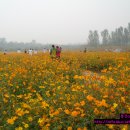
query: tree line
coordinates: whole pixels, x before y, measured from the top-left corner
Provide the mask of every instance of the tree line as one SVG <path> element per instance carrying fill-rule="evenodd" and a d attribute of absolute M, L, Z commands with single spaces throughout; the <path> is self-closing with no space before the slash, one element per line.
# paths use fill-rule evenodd
<path fill-rule="evenodd" d="M 31 48 L 32 49 L 41 50 L 45 48 L 48 48 L 52 45 L 50 44 L 44 44 L 44 45 L 40 43 L 38 43 L 34 40 L 32 40 L 32 41 L 27 43 L 23 42 L 12 42 L 14 41 L 7 42 L 6 38 L 0 38 L 0 51 L 9 50 L 7 51 L 12 51 L 21 50 L 30 49 Z"/>
<path fill-rule="evenodd" d="M 98 47 L 100 47 L 102 44 L 104 47 L 111 46 L 119 46 L 121 48 L 127 47 L 129 46 L 130 48 L 130 24 L 129 22 L 127 27 L 123 27 L 121 25 L 120 27 L 115 29 L 115 31 L 109 32 L 108 29 L 104 29 L 104 30 L 100 32 L 100 35 L 99 34 L 97 30 L 92 31 L 91 29 L 89 32 L 88 39 L 87 44 L 88 42 L 87 46 L 86 46 L 84 42 L 84 44 L 74 44 L 70 45 L 70 44 L 65 45 L 61 45 L 62 48 L 71 50 L 78 49 L 82 50 L 83 49 L 86 47 L 89 49 L 89 47 L 91 47 L 95 49 Z M 6 50 L 13 51 L 20 49 L 20 50 L 31 49 L 29 48 L 33 49 L 42 50 L 43 48 L 47 48 L 47 49 L 51 47 L 52 43 L 43 44 L 39 43 L 38 44 L 35 40 L 31 40 L 33 41 L 27 43 L 21 42 L 11 42 L 13 41 L 8 42 L 7 43 L 6 38 L 0 38 L 0 51 Z M 101 35 L 101 40 L 100 42 L 100 37 Z"/>
<path fill-rule="evenodd" d="M 45 44 L 39 43 L 34 40 L 33 40 L 30 42 L 24 43 L 26 42 L 12 42 L 14 41 L 7 42 L 6 38 L 0 38 L 0 51 L 5 51 L 3 50 L 12 51 L 16 51 L 18 50 L 25 51 L 25 49 L 28 50 L 31 48 L 31 49 L 38 50 L 43 50 L 44 48 L 49 49 L 50 49 L 53 43 L 47 43 Z M 63 48 L 61 49 L 63 50 L 84 50 L 85 46 L 86 46 L 85 43 L 78 43 L 76 44 L 71 44 L 73 45 L 69 44 L 63 45 L 58 45 Z"/>
<path fill-rule="evenodd" d="M 96 46 L 100 45 L 100 43 L 103 45 L 109 45 L 122 46 L 122 47 L 126 45 L 130 44 L 130 24 L 129 22 L 127 27 L 122 27 L 121 25 L 121 27 L 114 29 L 116 30 L 109 33 L 108 29 L 103 29 L 105 30 L 101 31 L 100 35 L 101 33 L 101 42 L 100 42 L 99 38 L 100 40 L 99 36 L 100 37 L 98 32 L 97 30 L 93 31 L 91 30 L 89 31 L 88 40 L 88 45 L 92 46 Z"/>

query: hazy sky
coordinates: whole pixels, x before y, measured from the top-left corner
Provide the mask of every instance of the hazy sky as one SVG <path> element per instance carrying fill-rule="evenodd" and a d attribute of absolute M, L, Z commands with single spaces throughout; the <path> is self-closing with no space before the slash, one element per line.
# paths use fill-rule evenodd
<path fill-rule="evenodd" d="M 130 0 L 0 0 L 0 37 L 5 37 L 9 41 L 18 41 L 29 42 L 34 39 L 38 42 L 45 43 L 55 43 L 60 44 L 71 43 L 86 42 L 88 35 L 89 30 L 97 30 L 100 32 L 106 28 L 111 31 L 120 26 L 126 27 L 130 19 Z"/>

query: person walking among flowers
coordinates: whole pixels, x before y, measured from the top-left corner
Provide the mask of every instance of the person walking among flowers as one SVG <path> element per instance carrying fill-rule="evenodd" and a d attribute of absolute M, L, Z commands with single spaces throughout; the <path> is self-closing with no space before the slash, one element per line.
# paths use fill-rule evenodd
<path fill-rule="evenodd" d="M 50 55 L 52 59 L 55 59 L 56 57 L 56 49 L 54 45 L 52 45 L 52 48 L 50 50 Z"/>
<path fill-rule="evenodd" d="M 56 58 L 59 59 L 60 59 L 61 48 L 58 46 L 56 46 Z"/>

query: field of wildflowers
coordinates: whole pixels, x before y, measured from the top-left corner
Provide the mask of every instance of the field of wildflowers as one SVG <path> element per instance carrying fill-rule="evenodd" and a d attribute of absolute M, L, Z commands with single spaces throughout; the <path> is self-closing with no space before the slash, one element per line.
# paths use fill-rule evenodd
<path fill-rule="evenodd" d="M 119 119 L 120 113 L 130 113 L 130 53 L 95 52 L 89 52 L 85 53 L 79 52 L 63 52 L 61 56 L 61 60 L 54 60 L 52 61 L 48 53 L 44 54 L 40 53 L 36 55 L 30 56 L 26 54 L 21 54 L 11 53 L 6 55 L 0 54 L 0 130 L 110 130 L 108 129 L 117 130 L 126 130 L 130 129 L 129 125 L 114 125 L 110 124 L 102 125 L 94 124 L 94 118 L 105 119 Z"/>

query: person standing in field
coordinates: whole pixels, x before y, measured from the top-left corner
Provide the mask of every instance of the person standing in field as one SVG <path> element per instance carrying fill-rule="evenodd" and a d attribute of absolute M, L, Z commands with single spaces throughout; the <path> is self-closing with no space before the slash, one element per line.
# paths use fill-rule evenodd
<path fill-rule="evenodd" d="M 44 48 L 43 51 L 43 53 L 46 53 L 46 48 Z"/>
<path fill-rule="evenodd" d="M 34 50 L 34 54 L 37 54 L 38 52 L 35 48 Z"/>
<path fill-rule="evenodd" d="M 52 59 L 55 59 L 56 57 L 56 49 L 54 45 L 52 45 L 52 47 L 50 51 L 50 55 Z"/>
<path fill-rule="evenodd" d="M 56 58 L 59 59 L 60 59 L 61 49 L 59 46 L 56 46 Z"/>
<path fill-rule="evenodd" d="M 4 55 L 8 54 L 7 53 L 7 50 L 4 50 Z"/>
<path fill-rule="evenodd" d="M 29 50 L 29 55 L 33 56 L 32 55 L 32 51 L 33 52 L 31 48 Z"/>
<path fill-rule="evenodd" d="M 26 48 L 24 51 L 25 55 L 27 52 Z"/>
<path fill-rule="evenodd" d="M 87 51 L 85 47 L 84 53 L 88 52 Z"/>
<path fill-rule="evenodd" d="M 21 53 L 21 50 L 19 49 L 18 48 L 17 53 Z"/>

